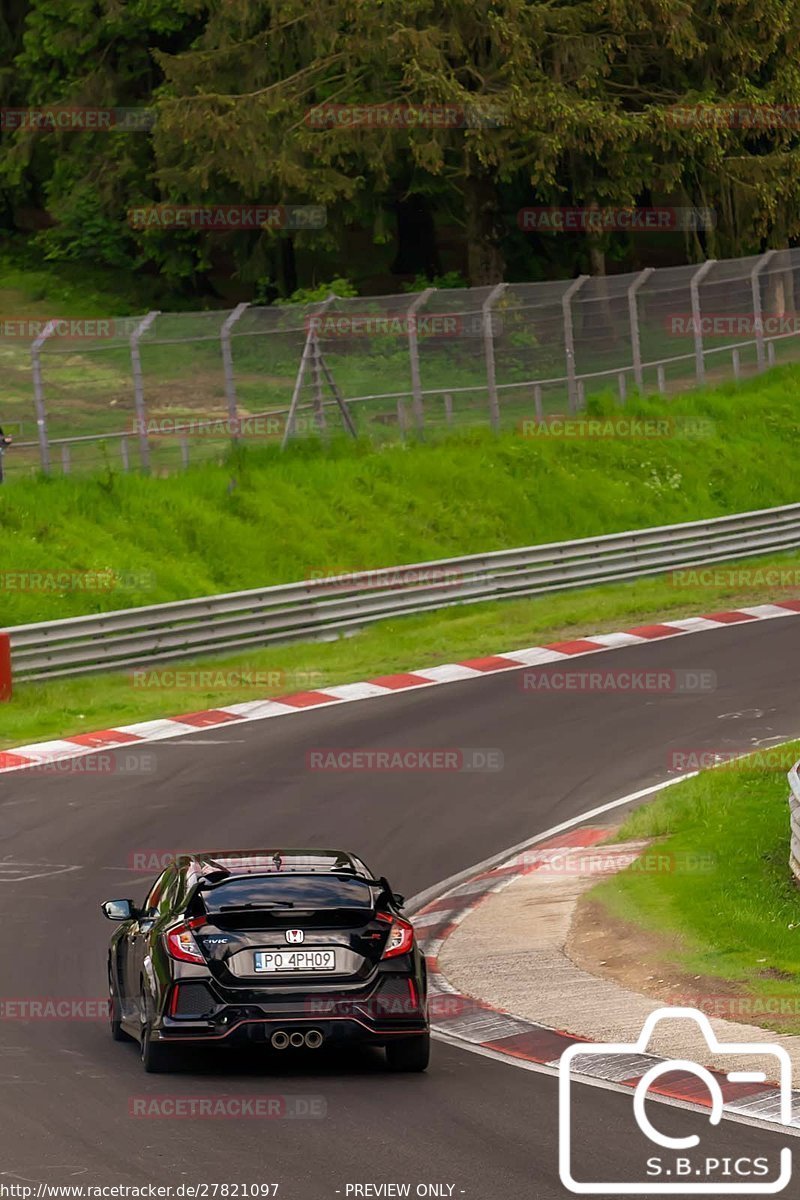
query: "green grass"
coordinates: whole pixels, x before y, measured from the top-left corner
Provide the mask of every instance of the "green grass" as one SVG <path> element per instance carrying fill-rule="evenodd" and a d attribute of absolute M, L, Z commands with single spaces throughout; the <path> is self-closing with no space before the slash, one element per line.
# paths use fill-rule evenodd
<path fill-rule="evenodd" d="M 686 989 L 690 994 L 744 997 L 740 1019 L 784 1032 L 800 1033 L 800 894 L 789 869 L 789 820 L 787 770 L 800 756 L 800 741 L 708 772 L 672 787 L 632 814 L 614 840 L 659 838 L 658 853 L 675 855 L 675 863 L 703 862 L 705 869 L 646 873 L 633 866 L 596 886 L 587 895 L 615 918 L 655 934 L 660 973 L 676 970 L 689 980 L 703 979 Z M 784 1015 L 768 1015 L 767 1009 L 783 1001 Z"/>
<path fill-rule="evenodd" d="M 165 686 L 142 688 L 134 685 L 131 675 L 113 674 L 17 686 L 12 701 L 0 707 L 0 750 L 41 739 L 272 696 L 365 679 L 400 670 L 408 670 L 590 634 L 679 615 L 694 615 L 774 597 L 774 592 L 756 588 L 747 592 L 732 586 L 711 589 L 701 586 L 678 589 L 667 580 L 656 578 L 522 600 L 450 608 L 437 613 L 382 622 L 347 639 L 273 647 L 180 665 L 182 670 L 229 672 L 238 677 L 246 672 L 273 673 L 266 682 L 252 686 L 179 687 Z M 756 568 L 800 566 L 798 554 L 757 561 Z M 163 670 L 169 674 L 174 664 L 166 664 Z"/>
<path fill-rule="evenodd" d="M 797 438 L 797 369 L 784 368 L 746 384 L 690 395 L 671 402 L 637 400 L 626 415 L 700 417 L 710 422 L 710 435 L 573 441 L 476 432 L 376 449 L 366 443 L 296 444 L 285 455 L 270 445 L 165 478 L 116 473 L 21 480 L 0 488 L 0 534 L 4 550 L 0 577 L 0 627 L 374 568 L 702 518 L 796 501 L 796 467 L 788 448 Z M 660 578 L 534 599 L 468 606 L 383 624 L 344 641 L 252 651 L 224 662 L 233 669 L 283 672 L 276 686 L 260 688 L 259 696 L 317 686 L 609 629 L 669 615 L 684 615 L 777 598 L 774 583 L 677 587 L 672 579 Z M 0 745 L 6 747 L 35 739 L 254 697 L 243 688 L 141 692 L 126 677 L 100 677 L 20 687 L 0 716 Z M 28 576 L 66 572 L 75 582 L 57 591 L 30 587 Z M 114 585 L 97 591 L 80 586 L 89 572 L 105 572 Z M 797 566 L 797 553 L 753 564 Z M 618 411 L 606 400 L 597 410 Z"/>
<path fill-rule="evenodd" d="M 795 394 L 800 371 L 786 367 L 748 384 L 682 397 L 665 410 L 673 417 L 698 417 L 711 421 L 711 436 L 674 435 L 647 439 L 563 440 L 476 431 L 435 440 L 376 448 L 337 439 L 327 449 L 316 442 L 299 443 L 283 455 L 275 445 L 246 450 L 221 465 L 209 464 L 164 479 L 117 473 L 16 481 L 0 489 L 0 532 L 3 548 L 0 624 L 9 625 L 291 581 L 322 572 L 346 572 L 708 517 L 791 502 L 797 499 L 797 468 L 790 451 L 799 431 Z M 57 593 L 10 586 L 8 572 L 104 571 L 126 578 L 126 585 L 91 593 L 74 586 Z M 664 403 L 638 400 L 631 412 L 663 417 Z"/>

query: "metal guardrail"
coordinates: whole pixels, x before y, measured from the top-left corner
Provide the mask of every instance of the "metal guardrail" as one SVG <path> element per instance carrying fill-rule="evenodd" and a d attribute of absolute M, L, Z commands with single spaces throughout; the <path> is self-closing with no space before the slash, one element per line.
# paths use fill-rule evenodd
<path fill-rule="evenodd" d="M 788 779 L 790 787 L 789 803 L 790 813 L 790 867 L 796 879 L 800 882 L 800 775 L 798 771 L 800 763 L 793 766 L 788 773 Z"/>
<path fill-rule="evenodd" d="M 392 616 L 417 614 L 450 606 L 539 594 L 625 580 L 800 547 L 800 504 L 706 520 L 396 567 L 75 618 L 10 627 L 14 679 L 29 680 L 133 668 L 147 664 L 297 640 L 330 639 Z"/>

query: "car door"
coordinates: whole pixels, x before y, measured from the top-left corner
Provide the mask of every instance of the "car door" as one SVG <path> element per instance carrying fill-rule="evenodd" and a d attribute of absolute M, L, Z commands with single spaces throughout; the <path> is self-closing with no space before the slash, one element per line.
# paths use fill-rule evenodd
<path fill-rule="evenodd" d="M 125 969 L 125 980 L 124 989 L 127 1002 L 134 1005 L 138 1004 L 144 959 L 148 951 L 149 935 L 165 901 L 174 890 L 176 875 L 175 867 L 168 867 L 156 880 L 146 898 L 138 917 L 130 926 L 126 934 Z"/>

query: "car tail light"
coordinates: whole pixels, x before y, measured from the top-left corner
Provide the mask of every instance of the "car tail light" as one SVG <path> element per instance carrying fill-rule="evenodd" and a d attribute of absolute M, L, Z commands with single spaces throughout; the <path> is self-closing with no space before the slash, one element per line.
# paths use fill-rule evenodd
<path fill-rule="evenodd" d="M 196 918 L 184 922 L 167 931 L 164 936 L 164 940 L 167 951 L 172 958 L 185 962 L 205 964 L 206 960 L 195 939 L 192 930 L 205 924 L 205 918 Z"/>
<path fill-rule="evenodd" d="M 388 922 L 391 926 L 385 948 L 382 955 L 382 959 L 392 958 L 409 952 L 414 944 L 414 930 L 412 925 L 403 919 L 386 914 L 378 913 L 378 919 Z"/>

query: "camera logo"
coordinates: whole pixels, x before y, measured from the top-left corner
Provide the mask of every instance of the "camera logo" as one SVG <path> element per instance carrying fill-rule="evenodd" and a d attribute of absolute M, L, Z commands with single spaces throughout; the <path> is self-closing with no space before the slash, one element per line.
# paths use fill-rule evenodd
<path fill-rule="evenodd" d="M 688 1020 L 696 1023 L 713 1057 L 730 1056 L 732 1062 L 724 1077 L 731 1083 L 767 1085 L 768 1075 L 762 1070 L 742 1070 L 742 1058 L 775 1059 L 775 1067 L 769 1077 L 778 1081 L 780 1113 L 778 1124 L 791 1125 L 791 1063 L 786 1049 L 771 1043 L 719 1043 L 705 1014 L 691 1008 L 667 1007 L 656 1010 L 647 1018 L 636 1043 L 598 1044 L 578 1043 L 566 1049 L 559 1062 L 559 1173 L 563 1186 L 575 1194 L 659 1194 L 686 1195 L 709 1194 L 774 1194 L 785 1189 L 792 1176 L 791 1149 L 784 1147 L 767 1158 L 720 1158 L 703 1153 L 697 1133 L 682 1137 L 667 1136 L 653 1125 L 644 1109 L 649 1088 L 662 1076 L 675 1071 L 694 1075 L 706 1085 L 711 1099 L 708 1121 L 714 1127 L 722 1120 L 724 1100 L 718 1077 L 705 1067 L 688 1059 L 658 1061 L 637 1081 L 632 1108 L 639 1129 L 663 1153 L 646 1158 L 642 1165 L 642 1182 L 586 1181 L 574 1178 L 571 1100 L 572 1072 L 590 1074 L 585 1059 L 618 1056 L 630 1062 L 630 1055 L 645 1055 L 656 1025 L 663 1020 Z"/>

